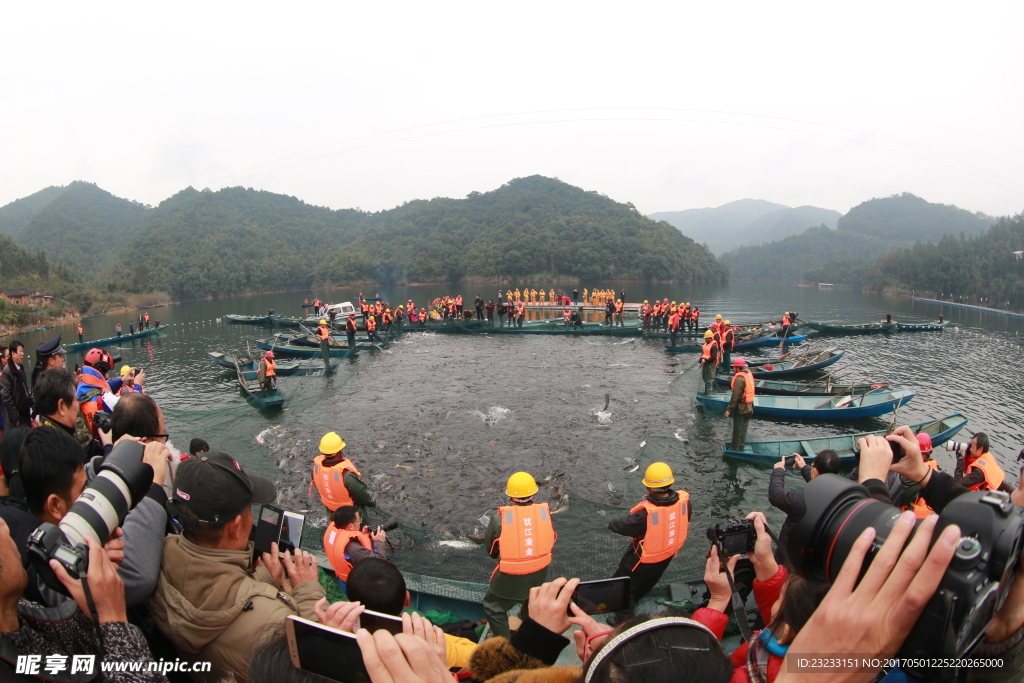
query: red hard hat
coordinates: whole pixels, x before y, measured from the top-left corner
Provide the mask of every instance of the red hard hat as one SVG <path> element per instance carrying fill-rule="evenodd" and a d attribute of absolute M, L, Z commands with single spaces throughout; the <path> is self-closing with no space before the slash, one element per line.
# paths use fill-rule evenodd
<path fill-rule="evenodd" d="M 744 358 L 740 357 L 736 357 L 738 358 L 733 359 L 731 365 L 733 367 L 746 367 L 747 364 Z"/>
<path fill-rule="evenodd" d="M 87 365 L 94 366 L 101 363 L 105 364 L 108 370 L 113 367 L 113 359 L 111 355 L 99 348 L 90 349 L 85 356 L 84 361 Z"/>
<path fill-rule="evenodd" d="M 269 358 L 273 358 L 274 356 L 273 351 L 269 350 L 268 349 L 265 353 L 265 357 Z"/>
<path fill-rule="evenodd" d="M 924 433 L 917 433 L 916 438 L 920 446 L 922 454 L 930 453 L 933 449 L 932 441 L 929 435 Z"/>

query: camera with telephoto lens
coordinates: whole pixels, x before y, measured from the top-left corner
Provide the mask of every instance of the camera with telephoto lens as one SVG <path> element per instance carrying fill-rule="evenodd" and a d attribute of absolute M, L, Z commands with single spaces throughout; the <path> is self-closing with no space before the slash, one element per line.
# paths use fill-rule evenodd
<path fill-rule="evenodd" d="M 110 423 L 110 415 L 104 411 L 100 410 L 95 413 L 92 418 L 93 423 L 99 431 L 109 432 L 111 428 Z"/>
<path fill-rule="evenodd" d="M 965 442 L 947 441 L 944 445 L 945 451 L 954 452 L 959 456 L 963 455 L 970 447 L 970 442 Z"/>
<path fill-rule="evenodd" d="M 384 523 L 380 525 L 380 529 L 385 532 L 389 532 L 394 530 L 398 528 L 399 524 L 398 520 L 394 517 L 389 517 Z"/>
<path fill-rule="evenodd" d="M 116 528 L 122 525 L 127 514 L 147 493 L 153 481 L 153 468 L 142 460 L 144 446 L 136 441 L 126 440 L 117 445 L 103 461 L 96 476 L 57 525 L 42 523 L 29 537 L 27 544 L 28 557 L 46 584 L 55 590 L 67 592 L 48 564 L 51 559 L 57 560 L 74 580 L 84 577 L 88 569 L 89 551 L 85 536 L 92 536 L 101 544 L 105 543 Z"/>
<path fill-rule="evenodd" d="M 910 658 L 958 657 L 969 653 L 984 635 L 986 627 L 1007 598 L 1024 544 L 1024 510 L 1013 505 L 1008 495 L 998 491 L 978 491 L 961 494 L 944 507 L 934 531 L 933 542 L 948 525 L 957 524 L 962 535 L 939 586 L 915 624 L 897 656 Z M 867 527 L 876 529 L 875 540 L 866 557 L 862 576 L 903 511 L 872 498 L 866 488 L 837 475 L 824 474 L 805 485 L 806 514 L 794 527 L 788 542 L 789 555 L 798 574 L 813 581 L 831 583 L 835 580 L 855 541 Z M 926 680 L 953 680 L 956 669 L 929 669 Z M 925 669 L 904 669 L 911 674 L 921 674 Z"/>
<path fill-rule="evenodd" d="M 745 520 L 740 522 L 730 523 L 717 523 L 710 526 L 707 531 L 708 538 L 717 547 L 719 558 L 726 558 L 737 554 L 752 553 L 755 548 L 757 537 L 756 529 L 752 521 Z"/>

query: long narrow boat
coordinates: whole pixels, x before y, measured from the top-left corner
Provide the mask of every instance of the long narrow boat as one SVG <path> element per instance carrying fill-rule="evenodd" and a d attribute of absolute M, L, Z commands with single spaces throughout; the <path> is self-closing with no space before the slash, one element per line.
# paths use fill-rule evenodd
<path fill-rule="evenodd" d="M 752 375 L 756 378 L 768 378 L 775 379 L 783 377 L 789 377 L 814 371 L 824 368 L 833 364 L 843 357 L 846 351 L 836 351 L 828 349 L 819 353 L 793 359 L 781 360 L 773 359 L 768 362 L 748 362 Z"/>
<path fill-rule="evenodd" d="M 805 324 L 823 334 L 839 335 L 858 334 L 868 334 L 890 332 L 897 330 L 897 323 L 889 323 L 884 321 L 859 324 L 848 324 L 828 323 L 813 321 L 807 321 Z"/>
<path fill-rule="evenodd" d="M 284 402 L 284 397 L 280 390 L 276 385 L 273 389 L 267 390 L 261 388 L 254 373 L 250 378 L 248 373 L 243 372 L 241 368 L 236 364 L 236 369 L 239 385 L 247 398 L 251 400 L 262 408 L 274 408 L 282 406 Z"/>
<path fill-rule="evenodd" d="M 915 393 L 912 389 L 875 389 L 862 394 L 824 397 L 816 396 L 767 395 L 754 397 L 753 414 L 759 416 L 767 415 L 794 418 L 831 419 L 856 419 L 884 415 L 907 403 L 914 397 Z M 725 411 L 728 407 L 731 397 L 731 393 L 715 393 L 708 395 L 702 393 L 697 395 L 697 400 L 707 408 L 718 411 Z"/>
<path fill-rule="evenodd" d="M 900 331 L 914 332 L 925 331 L 941 331 L 951 324 L 949 320 L 941 323 L 924 323 L 922 324 L 906 323 L 899 322 L 895 323 L 897 327 Z"/>
<path fill-rule="evenodd" d="M 66 344 L 65 349 L 74 351 L 118 344 L 124 342 L 156 335 L 161 331 L 170 326 L 168 325 L 163 325 L 158 327 L 140 331 L 133 334 L 128 334 L 91 341 L 78 343 Z"/>
<path fill-rule="evenodd" d="M 784 340 L 777 336 L 773 335 L 753 339 L 745 341 L 737 341 L 734 346 L 734 351 L 749 348 L 761 346 L 771 346 L 783 344 L 793 344 L 802 342 L 807 339 L 807 335 L 791 335 Z"/>
<path fill-rule="evenodd" d="M 217 351 L 207 352 L 208 357 L 217 365 L 221 367 L 234 370 L 236 368 L 235 361 L 243 373 L 258 373 L 258 361 L 254 361 L 250 356 L 237 356 Z M 297 361 L 277 361 L 275 365 L 275 373 L 280 376 L 288 376 L 318 374 L 325 370 L 323 363 L 307 364 Z M 327 370 L 333 370 L 335 366 L 331 365 Z"/>
<path fill-rule="evenodd" d="M 614 327 L 596 323 L 584 323 L 582 327 L 566 326 L 562 321 L 538 323 L 527 326 L 524 321 L 524 328 L 495 325 L 489 325 L 487 321 L 474 321 L 454 322 L 431 325 L 426 328 L 436 332 L 453 333 L 477 333 L 564 336 L 595 336 L 636 337 L 641 335 L 641 330 L 635 326 Z"/>
<path fill-rule="evenodd" d="M 232 323 L 241 324 L 264 325 L 268 325 L 273 324 L 274 315 L 256 316 L 249 316 L 234 314 L 228 314 L 223 317 Z"/>
<path fill-rule="evenodd" d="M 848 394 L 862 394 L 872 390 L 889 388 L 889 384 L 885 383 L 833 384 L 829 381 L 802 382 L 798 381 L 787 381 L 764 379 L 754 379 L 756 395 L 833 396 Z M 731 385 L 731 376 L 719 375 L 716 379 L 717 384 L 727 386 Z"/>
<path fill-rule="evenodd" d="M 885 436 L 886 430 L 880 430 L 839 436 L 756 442 L 747 442 L 742 451 L 732 450 L 728 441 L 724 446 L 724 456 L 766 464 L 774 464 L 784 455 L 799 453 L 808 461 L 812 461 L 816 453 L 826 449 L 834 450 L 842 461 L 855 461 L 857 440 L 870 435 Z M 937 447 L 952 438 L 967 424 L 968 420 L 961 412 L 936 420 L 910 425 L 913 432 L 927 434 L 931 437 L 933 446 Z"/>
<path fill-rule="evenodd" d="M 278 344 L 272 341 L 257 339 L 252 342 L 259 348 L 265 350 L 272 350 L 276 354 L 304 358 L 315 358 L 322 357 L 321 349 L 317 348 Z M 333 346 L 329 347 L 329 356 L 332 358 L 347 358 L 357 355 L 360 349 L 360 345 L 358 343 L 354 349 L 348 349 L 347 346 Z"/>

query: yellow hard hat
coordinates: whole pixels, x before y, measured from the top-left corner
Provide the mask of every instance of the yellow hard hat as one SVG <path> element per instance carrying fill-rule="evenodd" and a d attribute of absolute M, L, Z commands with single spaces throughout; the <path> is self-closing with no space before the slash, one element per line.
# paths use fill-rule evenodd
<path fill-rule="evenodd" d="M 327 323 L 327 321 L 323 319 L 319 321 L 320 326 L 321 325 L 326 325 Z"/>
<path fill-rule="evenodd" d="M 706 330 L 704 334 L 704 338 L 707 339 L 707 338 L 711 338 L 714 336 L 712 331 L 710 330 Z"/>
<path fill-rule="evenodd" d="M 329 432 L 323 436 L 320 442 L 319 447 L 320 452 L 325 455 L 329 455 L 337 453 L 343 450 L 347 445 L 336 432 Z"/>
<path fill-rule="evenodd" d="M 686 302 L 685 305 L 688 306 L 690 305 L 690 302 Z"/>
<path fill-rule="evenodd" d="M 790 311 L 789 313 L 788 311 L 784 314 L 788 316 L 789 314 L 790 316 Z"/>
<path fill-rule="evenodd" d="M 642 303 L 647 304 L 650 302 L 648 300 L 643 300 L 645 301 Z"/>
<path fill-rule="evenodd" d="M 720 320 L 722 319 L 722 315 L 721 314 L 717 314 L 715 318 L 716 320 Z"/>
<path fill-rule="evenodd" d="M 119 372 L 119 373 L 122 378 L 127 374 L 132 371 L 132 368 L 128 365 L 127 364 L 122 366 Z"/>
<path fill-rule="evenodd" d="M 506 490 L 506 495 L 512 498 L 528 498 L 536 494 L 539 489 L 534 478 L 528 472 L 517 472 L 509 477 Z"/>
<path fill-rule="evenodd" d="M 724 319 L 723 324 L 727 325 L 731 325 L 731 321 L 727 320 L 725 320 Z"/>
<path fill-rule="evenodd" d="M 642 482 L 645 487 L 652 488 L 661 488 L 669 486 L 675 482 L 671 468 L 666 464 L 662 462 L 655 462 L 647 467 L 644 478 Z"/>

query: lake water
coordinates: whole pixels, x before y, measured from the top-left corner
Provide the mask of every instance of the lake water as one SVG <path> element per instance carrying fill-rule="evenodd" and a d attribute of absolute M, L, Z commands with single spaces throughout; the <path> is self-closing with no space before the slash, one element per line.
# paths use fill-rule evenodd
<path fill-rule="evenodd" d="M 555 570 L 596 579 L 610 574 L 628 541 L 605 530 L 603 525 L 639 500 L 644 466 L 659 459 L 669 463 L 694 504 L 690 541 L 666 578 L 700 576 L 705 552 L 704 529 L 713 522 L 764 509 L 777 525 L 782 517 L 767 506 L 768 468 L 722 460 L 722 445 L 730 436 L 731 422 L 719 415 L 705 415 L 693 397 L 698 388 L 697 354 L 671 355 L 657 341 L 566 337 L 406 334 L 381 353 L 362 353 L 327 376 L 279 378 L 285 409 L 264 414 L 242 398 L 232 373 L 213 366 L 206 351 L 246 352 L 246 340 L 269 335 L 270 330 L 218 320 L 224 314 L 300 313 L 300 302 L 312 291 L 188 302 L 149 311 L 169 327 L 165 335 L 110 348 L 112 353 L 147 371 L 147 390 L 164 409 L 172 442 L 183 451 L 194 436 L 238 458 L 249 469 L 279 481 L 279 501 L 289 507 L 312 510 L 307 540 L 317 546 L 325 518 L 316 495 L 308 499 L 309 470 L 320 436 L 337 430 L 384 512 L 401 520 L 396 561 L 406 569 L 484 583 L 493 565 L 480 548 L 465 541 L 502 502 L 507 475 L 524 469 L 547 481 L 540 496 L 559 510 Z M 914 423 L 961 411 L 971 419 L 965 431 L 989 433 L 995 454 L 1011 477 L 1024 436 L 1019 397 L 1024 387 L 1020 333 L 1024 320 L 947 306 L 942 311 L 953 325 L 944 332 L 833 338 L 824 341 L 845 351 L 846 378 L 888 382 L 917 390 L 917 398 L 899 410 L 899 423 Z M 735 322 L 779 319 L 785 310 L 798 311 L 803 319 L 856 323 L 880 319 L 888 312 L 903 322 L 936 321 L 941 308 L 934 304 L 840 290 L 746 285 L 651 286 L 625 285 L 628 302 L 667 297 L 700 305 L 704 322 L 720 313 Z M 753 420 L 748 440 L 808 437 L 885 428 L 889 418 L 842 423 Z M 413 300 L 419 305 L 456 287 L 384 287 L 379 292 L 393 302 Z M 111 336 L 118 320 L 126 331 L 134 313 L 83 320 L 87 339 Z M 494 296 L 494 285 L 460 287 L 469 308 L 475 294 Z M 356 289 L 315 293 L 331 301 L 355 300 Z M 24 336 L 30 351 L 53 331 Z M 954 460 L 941 450 L 937 457 L 944 471 L 952 472 Z M 802 480 L 791 470 L 789 484 L 798 488 Z M 72 327 L 66 327 L 65 341 L 74 341 Z M 80 354 L 71 354 L 68 366 L 80 361 Z"/>

